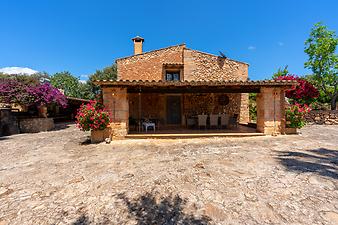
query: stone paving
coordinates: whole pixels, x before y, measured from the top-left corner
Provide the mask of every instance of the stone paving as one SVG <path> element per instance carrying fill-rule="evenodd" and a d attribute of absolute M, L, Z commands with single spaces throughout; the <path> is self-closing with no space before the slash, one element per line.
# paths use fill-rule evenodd
<path fill-rule="evenodd" d="M 303 129 L 301 135 L 280 136 L 276 137 L 182 139 L 167 140 L 163 139 L 129 140 L 114 141 L 110 144 L 88 144 L 86 141 L 88 134 L 77 130 L 73 124 L 55 131 L 32 134 L 23 134 L 0 138 L 0 225 L 15 224 L 167 224 L 338 224 L 338 126 L 309 126 Z"/>

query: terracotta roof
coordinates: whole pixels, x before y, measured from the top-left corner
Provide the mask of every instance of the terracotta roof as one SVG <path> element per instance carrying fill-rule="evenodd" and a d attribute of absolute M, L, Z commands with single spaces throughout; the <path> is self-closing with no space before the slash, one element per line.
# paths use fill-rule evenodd
<path fill-rule="evenodd" d="M 297 85 L 297 81 L 289 80 L 269 80 L 245 81 L 239 80 L 217 81 L 212 80 L 190 81 L 166 81 L 158 80 L 160 81 L 152 80 L 113 80 L 97 80 L 93 82 L 98 85 L 105 86 L 121 86 L 125 87 L 132 86 L 142 86 L 155 87 L 174 86 L 178 87 L 193 86 L 217 86 L 221 87 L 228 86 L 282 86 L 289 87 Z"/>

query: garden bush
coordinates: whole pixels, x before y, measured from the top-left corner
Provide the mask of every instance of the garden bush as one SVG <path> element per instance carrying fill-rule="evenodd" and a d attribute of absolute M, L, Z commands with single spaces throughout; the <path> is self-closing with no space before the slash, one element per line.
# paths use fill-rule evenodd
<path fill-rule="evenodd" d="M 296 103 L 291 105 L 287 108 L 285 114 L 286 112 L 287 127 L 294 128 L 301 128 L 306 125 L 305 118 L 304 118 L 306 114 L 307 113 L 311 111 L 311 108 L 306 104 L 300 105 L 302 104 Z"/>
<path fill-rule="evenodd" d="M 52 86 L 48 83 L 39 84 L 30 83 L 26 83 L 20 80 L 13 76 L 14 77 L 4 78 L 0 79 L 0 103 L 12 104 L 27 105 L 27 106 L 34 105 L 38 106 L 45 105 L 52 103 L 55 103 L 60 106 L 64 108 L 67 106 L 67 100 L 65 96 L 57 89 Z"/>

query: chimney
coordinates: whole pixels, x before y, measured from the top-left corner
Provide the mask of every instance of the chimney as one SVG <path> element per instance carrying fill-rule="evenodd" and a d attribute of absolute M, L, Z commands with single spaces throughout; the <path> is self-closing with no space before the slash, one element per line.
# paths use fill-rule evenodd
<path fill-rule="evenodd" d="M 143 51 L 142 50 L 144 39 L 142 37 L 138 36 L 134 37 L 132 40 L 134 43 L 134 55 L 141 54 L 142 54 Z"/>

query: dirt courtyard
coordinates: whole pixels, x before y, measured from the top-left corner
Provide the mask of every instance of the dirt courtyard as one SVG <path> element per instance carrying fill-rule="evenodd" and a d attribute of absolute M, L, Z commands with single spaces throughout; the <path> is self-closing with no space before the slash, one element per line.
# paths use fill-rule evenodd
<path fill-rule="evenodd" d="M 23 134 L 0 138 L 0 225 L 15 224 L 186 224 L 338 224 L 338 126 L 309 126 L 301 130 L 301 135 L 270 137 L 234 138 L 210 138 L 161 140 L 151 139 L 114 141 L 110 144 L 103 143 L 95 145 L 86 143 L 88 133 L 80 132 L 73 124 L 58 130 L 33 134 Z"/>

